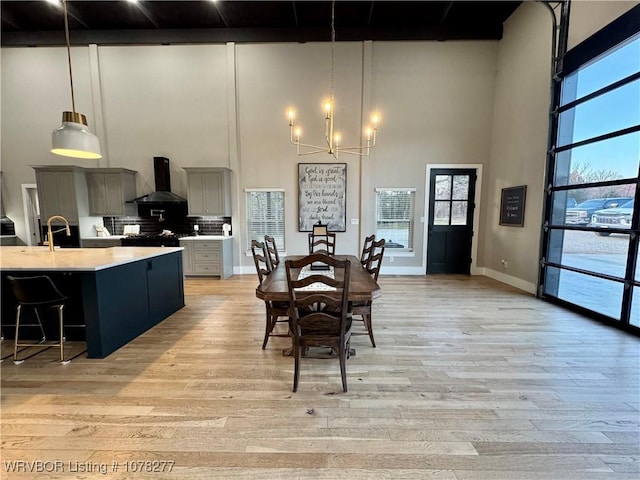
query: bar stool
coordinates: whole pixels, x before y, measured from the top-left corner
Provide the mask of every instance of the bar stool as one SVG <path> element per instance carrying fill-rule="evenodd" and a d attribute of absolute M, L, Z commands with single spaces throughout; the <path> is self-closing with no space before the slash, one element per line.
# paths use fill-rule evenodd
<path fill-rule="evenodd" d="M 65 360 L 64 353 L 64 345 L 65 341 L 63 321 L 63 308 L 67 297 L 60 292 L 50 278 L 45 275 L 29 277 L 17 277 L 7 276 L 18 303 L 16 315 L 14 350 L 14 364 L 21 364 L 25 360 L 18 360 L 18 347 L 29 347 L 46 348 L 54 346 L 60 346 L 60 364 L 67 365 L 71 360 Z M 19 343 L 19 332 L 22 307 L 32 308 L 35 313 L 38 324 L 42 333 L 42 340 L 38 343 Z M 59 343 L 46 343 L 46 338 L 39 312 L 39 308 L 57 308 L 59 323 Z"/>

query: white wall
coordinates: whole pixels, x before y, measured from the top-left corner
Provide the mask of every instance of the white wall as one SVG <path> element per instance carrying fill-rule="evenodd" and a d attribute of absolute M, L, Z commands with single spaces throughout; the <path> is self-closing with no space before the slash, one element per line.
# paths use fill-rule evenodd
<path fill-rule="evenodd" d="M 480 252 L 486 274 L 514 284 L 512 277 L 526 283 L 518 286 L 534 292 L 538 271 L 538 257 L 542 210 L 550 93 L 551 53 L 551 17 L 545 6 L 539 3 L 525 2 L 512 16 L 505 26 L 504 35 L 499 48 L 495 106 L 493 124 L 491 158 L 486 186 L 486 195 L 483 204 L 485 232 Z M 499 212 L 502 188 L 527 185 L 524 227 L 499 226 Z M 502 259 L 508 263 L 506 268 L 501 264 Z"/>

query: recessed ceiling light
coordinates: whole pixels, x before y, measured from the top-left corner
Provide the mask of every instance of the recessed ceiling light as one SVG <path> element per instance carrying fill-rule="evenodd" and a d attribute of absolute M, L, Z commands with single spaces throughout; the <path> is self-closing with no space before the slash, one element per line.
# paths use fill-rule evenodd
<path fill-rule="evenodd" d="M 138 2 L 138 0 L 126 0 L 130 3 L 137 4 Z"/>
<path fill-rule="evenodd" d="M 46 0 L 47 2 L 48 3 L 49 3 L 56 6 L 61 6 L 61 1 L 59 0 Z"/>

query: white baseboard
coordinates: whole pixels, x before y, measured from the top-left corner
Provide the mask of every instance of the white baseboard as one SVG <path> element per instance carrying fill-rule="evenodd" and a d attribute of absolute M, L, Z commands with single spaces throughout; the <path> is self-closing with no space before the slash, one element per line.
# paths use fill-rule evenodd
<path fill-rule="evenodd" d="M 483 270 L 481 274 L 488 277 L 509 285 L 535 295 L 536 293 L 536 285 L 530 282 L 528 282 L 516 277 L 484 267 L 478 270 Z"/>
<path fill-rule="evenodd" d="M 425 275 L 425 272 L 421 266 L 417 267 L 395 267 L 385 264 L 380 270 L 380 276 L 387 275 Z"/>

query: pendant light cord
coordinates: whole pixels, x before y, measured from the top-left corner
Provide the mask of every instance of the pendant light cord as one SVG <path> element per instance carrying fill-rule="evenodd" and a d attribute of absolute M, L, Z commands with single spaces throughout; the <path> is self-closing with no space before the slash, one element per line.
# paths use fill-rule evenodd
<path fill-rule="evenodd" d="M 67 0 L 63 0 L 64 11 L 65 31 L 66 42 L 68 61 L 70 82 L 71 94 L 72 106 L 72 110 L 75 116 L 76 111 L 75 108 L 75 100 L 73 84 L 73 80 L 71 60 L 69 30 L 67 8 Z"/>
<path fill-rule="evenodd" d="M 331 8 L 331 65 L 330 88 L 330 99 L 333 107 L 334 99 L 334 81 L 335 59 L 335 36 L 336 38 L 335 29 L 335 0 L 333 0 Z"/>

